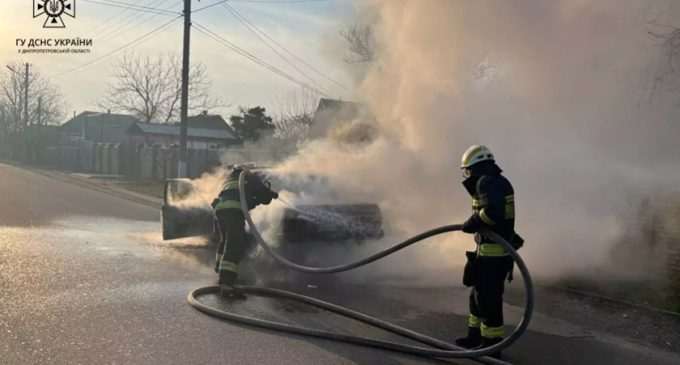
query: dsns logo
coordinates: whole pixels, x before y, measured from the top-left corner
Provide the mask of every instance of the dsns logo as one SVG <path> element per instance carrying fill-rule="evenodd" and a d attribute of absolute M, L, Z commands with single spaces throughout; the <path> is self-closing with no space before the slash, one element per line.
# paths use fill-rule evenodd
<path fill-rule="evenodd" d="M 45 15 L 46 19 L 43 28 L 65 28 L 65 24 L 62 18 L 63 15 L 67 15 L 71 17 L 75 18 L 75 0 L 33 0 L 33 16 L 34 18 Z"/>

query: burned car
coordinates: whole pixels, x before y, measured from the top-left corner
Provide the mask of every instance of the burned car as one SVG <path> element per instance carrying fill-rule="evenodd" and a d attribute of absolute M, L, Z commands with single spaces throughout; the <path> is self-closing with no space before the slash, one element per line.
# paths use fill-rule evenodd
<path fill-rule="evenodd" d="M 288 244 L 299 244 L 307 242 L 349 242 L 358 243 L 382 237 L 382 217 L 380 209 L 377 204 L 367 203 L 331 203 L 291 205 L 285 208 L 274 235 L 277 245 Z M 214 236 L 214 216 L 207 199 L 196 199 L 194 182 L 188 179 L 171 179 L 166 181 L 162 211 L 162 227 L 164 240 L 195 236 Z M 324 191 L 324 195 L 328 195 L 327 178 L 310 175 L 301 175 L 281 177 L 272 173 L 270 169 L 253 167 L 248 171 L 259 174 L 277 190 L 283 190 L 296 194 Z"/>

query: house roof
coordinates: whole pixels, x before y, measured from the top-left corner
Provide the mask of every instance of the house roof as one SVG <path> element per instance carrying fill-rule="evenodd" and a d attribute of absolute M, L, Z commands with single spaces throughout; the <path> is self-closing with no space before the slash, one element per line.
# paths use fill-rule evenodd
<path fill-rule="evenodd" d="M 125 141 L 129 133 L 135 133 L 179 136 L 180 132 L 179 123 L 159 124 L 142 122 L 134 116 L 107 112 L 84 111 L 60 126 L 61 131 L 71 134 L 84 135 L 86 139 L 101 142 L 108 142 L 119 143 Z M 205 138 L 240 141 L 235 132 L 220 115 L 199 114 L 188 118 L 188 136 L 192 138 Z"/>
<path fill-rule="evenodd" d="M 333 99 L 321 98 L 319 102 L 313 118 L 313 123 L 323 122 L 323 120 L 352 119 L 356 117 L 361 112 L 362 105 L 358 103 Z"/>
<path fill-rule="evenodd" d="M 128 134 L 149 134 L 175 136 L 180 136 L 180 128 L 179 124 L 162 124 L 137 122 L 128 129 Z M 187 130 L 187 136 L 190 138 L 201 138 L 227 140 L 232 140 L 237 141 L 239 140 L 229 129 L 224 129 L 195 128 L 191 125 Z"/>
<path fill-rule="evenodd" d="M 357 109 L 360 105 L 359 103 L 334 99 L 324 98 L 320 98 L 317 110 L 332 109 L 350 108 Z"/>
<path fill-rule="evenodd" d="M 95 112 L 91 111 L 85 111 L 61 125 L 62 129 L 67 129 L 76 127 L 80 128 L 80 124 L 85 120 L 89 122 L 122 125 L 128 125 L 140 121 L 133 116 L 123 114 Z"/>
<path fill-rule="evenodd" d="M 114 142 L 116 143 L 124 141 L 127 137 L 126 132 L 130 126 L 139 121 L 135 117 L 123 114 L 107 113 L 88 111 L 84 111 L 60 126 L 61 131 L 71 134 L 84 135 L 85 139 L 101 142 Z"/>
<path fill-rule="evenodd" d="M 190 129 L 222 130 L 227 132 L 231 137 L 226 137 L 228 138 L 238 140 L 240 139 L 237 134 L 229 124 L 223 119 L 221 115 L 216 115 L 204 113 L 197 115 L 188 117 L 187 122 Z M 172 123 L 168 123 L 168 125 L 175 125 L 179 126 L 181 124 L 178 122 L 174 122 Z"/>
<path fill-rule="evenodd" d="M 197 115 L 188 117 L 188 125 L 192 128 L 215 129 L 231 129 L 227 122 L 220 115 L 204 114 Z"/>

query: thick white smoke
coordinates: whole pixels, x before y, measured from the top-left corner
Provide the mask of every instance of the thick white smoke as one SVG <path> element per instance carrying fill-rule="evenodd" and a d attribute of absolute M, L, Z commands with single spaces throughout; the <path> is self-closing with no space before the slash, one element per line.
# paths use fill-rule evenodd
<path fill-rule="evenodd" d="M 459 156 L 470 144 L 485 143 L 496 153 L 498 162 L 515 186 L 518 216 L 517 229 L 527 240 L 523 253 L 534 270 L 549 277 L 576 272 L 592 266 L 609 265 L 611 249 L 631 223 L 631 210 L 647 195 L 675 190 L 680 180 L 680 125 L 673 95 L 664 92 L 652 95 L 651 88 L 663 57 L 659 42 L 648 35 L 651 20 L 664 22 L 658 14 L 668 17 L 679 9 L 657 2 L 652 4 L 636 1 L 465 1 L 431 0 L 415 1 L 383 0 L 357 5 L 378 15 L 377 31 L 379 55 L 360 87 L 358 100 L 367 104 L 377 120 L 379 135 L 372 143 L 358 147 L 327 140 L 311 142 L 302 152 L 279 167 L 280 172 L 306 171 L 329 176 L 348 199 L 380 202 L 392 237 L 400 237 L 442 224 L 460 222 L 469 214 L 469 198 L 460 185 Z M 409 266 L 426 265 L 431 268 L 462 261 L 461 244 L 471 238 L 459 235 L 437 240 L 428 250 L 419 250 L 422 260 L 410 261 Z"/>
<path fill-rule="evenodd" d="M 626 263 L 613 261 L 612 249 L 634 230 L 641 200 L 677 192 L 680 179 L 680 125 L 677 121 L 677 96 L 654 81 L 665 61 L 659 41 L 648 34 L 651 24 L 665 23 L 680 11 L 672 2 L 606 1 L 511 1 L 379 0 L 357 3 L 358 11 L 375 14 L 378 57 L 366 73 L 355 98 L 369 109 L 374 118 L 359 118 L 305 144 L 297 154 L 274 167 L 281 177 L 310 174 L 326 177 L 334 194 L 324 196 L 336 203 L 378 202 L 383 212 L 388 243 L 439 225 L 462 222 L 470 213 L 470 200 L 460 183 L 459 157 L 470 144 L 485 143 L 496 153 L 498 163 L 516 187 L 517 229 L 527 242 L 522 252 L 535 273 L 552 278 L 598 267 L 624 267 Z M 427 244 L 391 258 L 386 262 L 362 272 L 403 273 L 429 282 L 436 277 L 449 282 L 450 277 L 431 274 L 449 270 L 464 261 L 463 250 L 473 247 L 471 237 L 459 234 L 438 237 Z M 265 225 L 279 219 L 282 205 L 255 210 L 256 222 Z M 315 194 L 286 195 L 289 201 L 329 203 L 315 200 Z M 377 246 L 367 245 L 351 254 L 355 257 L 375 250 Z"/>

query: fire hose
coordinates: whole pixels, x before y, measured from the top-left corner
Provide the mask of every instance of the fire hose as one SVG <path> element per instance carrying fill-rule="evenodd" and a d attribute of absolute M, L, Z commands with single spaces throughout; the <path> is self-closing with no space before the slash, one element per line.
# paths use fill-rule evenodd
<path fill-rule="evenodd" d="M 426 357 L 439 358 L 468 358 L 485 364 L 508 365 L 509 363 L 489 356 L 510 346 L 526 331 L 532 315 L 534 303 L 533 285 L 529 271 L 523 260 L 511 244 L 499 235 L 487 229 L 484 234 L 503 245 L 518 267 L 523 279 L 525 298 L 524 313 L 511 334 L 500 342 L 488 347 L 473 349 L 464 349 L 457 346 L 347 308 L 307 296 L 279 289 L 251 286 L 236 286 L 243 293 L 288 299 L 304 303 L 348 317 L 430 346 L 430 347 L 415 346 L 331 332 L 246 316 L 221 310 L 204 304 L 197 299 L 202 295 L 218 293 L 220 288 L 216 286 L 201 287 L 189 293 L 188 302 L 196 309 L 209 315 L 238 323 L 296 334 L 366 346 Z M 421 233 L 391 247 L 357 261 L 346 264 L 327 267 L 313 267 L 301 265 L 293 262 L 275 252 L 263 238 L 251 218 L 247 204 L 245 189 L 245 178 L 248 171 L 244 169 L 239 178 L 239 188 L 241 208 L 252 234 L 260 246 L 279 263 L 291 269 L 309 273 L 326 274 L 343 272 L 366 265 L 430 237 L 449 232 L 461 231 L 463 225 L 448 225 L 435 228 Z"/>

